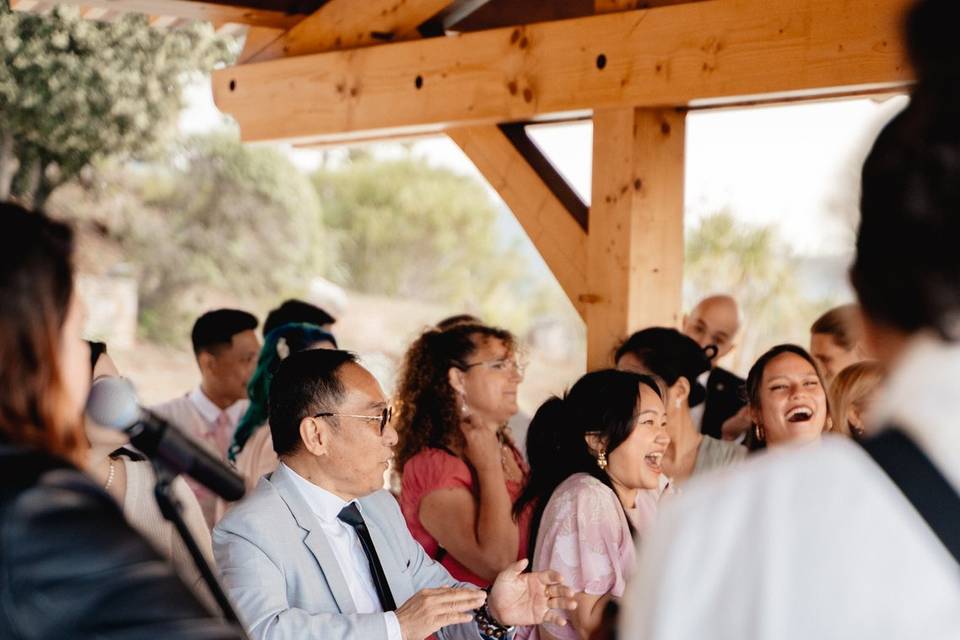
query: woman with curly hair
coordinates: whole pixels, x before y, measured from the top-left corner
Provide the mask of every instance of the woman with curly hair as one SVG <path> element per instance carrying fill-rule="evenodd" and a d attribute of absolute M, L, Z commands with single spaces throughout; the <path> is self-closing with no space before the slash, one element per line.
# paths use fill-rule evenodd
<path fill-rule="evenodd" d="M 444 330 L 428 329 L 411 345 L 404 359 L 397 392 L 398 469 L 402 476 L 400 503 L 410 531 L 431 557 L 437 559 L 456 578 L 485 587 L 502 570 L 524 555 L 527 545 L 528 513 L 515 521 L 511 513 L 512 503 L 521 493 L 528 469 L 505 428 L 508 421 L 517 411 L 517 388 L 523 377 L 523 367 L 518 363 L 516 341 L 509 332 L 479 324 L 461 324 Z"/>

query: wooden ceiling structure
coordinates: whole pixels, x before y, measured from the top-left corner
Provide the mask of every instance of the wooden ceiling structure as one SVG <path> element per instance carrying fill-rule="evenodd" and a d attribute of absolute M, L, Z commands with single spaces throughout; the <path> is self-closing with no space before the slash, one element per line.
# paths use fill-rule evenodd
<path fill-rule="evenodd" d="M 213 73 L 215 104 L 238 121 L 244 141 L 284 141 L 304 145 L 335 144 L 429 134 L 446 134 L 464 151 L 512 210 L 587 324 L 589 368 L 608 366 L 613 346 L 631 331 L 650 325 L 678 326 L 681 316 L 685 118 L 689 110 L 902 92 L 911 79 L 901 40 L 901 20 L 909 0 L 282 0 L 68 0 L 89 10 L 128 11 L 175 18 L 209 20 L 219 27 L 243 24 L 248 30 L 245 47 L 236 65 Z M 594 122 L 592 203 L 583 203 L 525 134 L 527 124 L 588 118 Z"/>

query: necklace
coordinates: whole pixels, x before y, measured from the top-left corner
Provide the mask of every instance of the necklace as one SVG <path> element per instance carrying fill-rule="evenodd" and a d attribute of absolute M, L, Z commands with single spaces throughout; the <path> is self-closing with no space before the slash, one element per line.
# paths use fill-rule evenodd
<path fill-rule="evenodd" d="M 111 457 L 109 460 L 109 469 L 107 479 L 104 485 L 105 490 L 109 489 L 113 482 L 115 475 L 115 470 L 114 461 Z"/>

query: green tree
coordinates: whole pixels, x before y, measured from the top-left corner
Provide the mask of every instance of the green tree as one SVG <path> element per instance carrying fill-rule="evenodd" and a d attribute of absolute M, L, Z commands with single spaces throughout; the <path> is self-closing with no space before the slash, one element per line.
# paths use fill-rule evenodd
<path fill-rule="evenodd" d="M 360 291 L 439 303 L 456 310 L 469 310 L 489 321 L 523 332 L 537 315 L 551 314 L 579 324 L 578 318 L 555 280 L 533 254 L 521 229 L 492 198 L 480 180 L 430 165 L 424 160 L 409 156 L 391 161 L 378 160 L 365 150 L 352 151 L 343 165 L 325 168 L 314 174 L 313 181 L 321 201 L 325 226 L 339 244 L 339 265 L 330 275 L 348 287 Z"/>
<path fill-rule="evenodd" d="M 126 177 L 139 196 L 112 227 L 112 232 L 134 264 L 138 276 L 142 325 L 151 339 L 166 340 L 180 335 L 196 304 L 190 297 L 216 292 L 253 299 L 303 293 L 312 277 L 327 271 L 335 259 L 334 245 L 323 232 L 318 198 L 310 182 L 278 149 L 264 146 L 244 146 L 234 133 L 225 132 L 191 138 L 173 148 L 169 157 Z M 122 190 L 132 189 L 129 185 L 119 185 Z"/>
<path fill-rule="evenodd" d="M 341 279 L 348 287 L 367 292 L 460 304 L 470 302 L 476 305 L 478 295 L 490 294 L 495 282 L 515 275 L 519 266 L 516 251 L 502 242 L 497 229 L 498 211 L 481 184 L 475 180 L 410 158 L 394 161 L 379 161 L 359 154 L 343 167 L 333 170 L 321 170 L 312 177 L 321 200 L 326 226 L 336 234 L 341 247 Z"/>
<path fill-rule="evenodd" d="M 191 73 L 206 72 L 229 57 L 229 41 L 215 35 L 209 23 L 194 23 L 181 29 L 163 30 L 150 27 L 145 16 L 128 14 L 115 22 L 98 22 L 81 19 L 77 7 L 57 6 L 50 13 L 42 15 L 10 11 L 7 0 L 0 1 L 0 200 L 15 196 L 42 208 L 52 191 L 97 160 L 111 155 L 136 154 L 149 149 L 165 136 L 182 107 L 181 85 Z"/>
<path fill-rule="evenodd" d="M 796 256 L 780 241 L 773 227 L 754 227 L 738 223 L 728 210 L 703 217 L 698 227 L 687 234 L 685 266 L 685 297 L 688 307 L 704 296 L 714 293 L 729 293 L 738 300 L 744 317 L 744 324 L 732 367 L 740 371 L 747 369 L 761 352 L 779 342 L 795 342 L 806 345 L 809 324 L 829 303 L 805 298 L 797 285 Z"/>

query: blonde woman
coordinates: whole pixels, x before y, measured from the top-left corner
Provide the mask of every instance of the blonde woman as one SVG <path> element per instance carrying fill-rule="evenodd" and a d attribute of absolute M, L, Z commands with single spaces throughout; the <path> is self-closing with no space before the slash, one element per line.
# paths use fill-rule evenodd
<path fill-rule="evenodd" d="M 833 420 L 833 431 L 857 439 L 863 436 L 867 412 L 875 396 L 875 391 L 883 381 L 884 371 L 879 362 L 867 360 L 851 365 L 842 370 L 833 380 L 830 387 L 831 408 Z"/>

